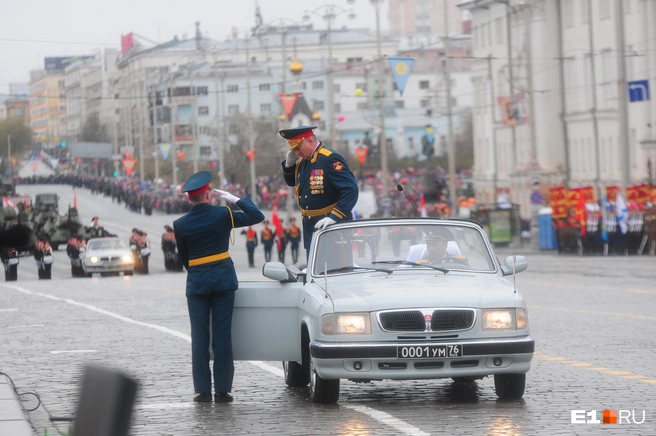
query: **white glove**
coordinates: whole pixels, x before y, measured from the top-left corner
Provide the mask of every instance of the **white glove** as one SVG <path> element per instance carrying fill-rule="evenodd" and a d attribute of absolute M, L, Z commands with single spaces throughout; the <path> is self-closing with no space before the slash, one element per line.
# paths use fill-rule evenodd
<path fill-rule="evenodd" d="M 230 203 L 235 203 L 239 201 L 241 199 L 225 191 L 224 191 L 217 189 L 213 190 L 219 193 L 221 198 Z"/>
<path fill-rule="evenodd" d="M 289 168 L 290 167 L 295 166 L 299 158 L 295 153 L 293 150 L 289 150 L 287 153 L 285 166 Z"/>
<path fill-rule="evenodd" d="M 329 217 L 325 217 L 316 223 L 315 228 L 315 229 L 322 230 L 326 228 L 326 227 L 335 223 L 337 222 L 333 219 Z"/>

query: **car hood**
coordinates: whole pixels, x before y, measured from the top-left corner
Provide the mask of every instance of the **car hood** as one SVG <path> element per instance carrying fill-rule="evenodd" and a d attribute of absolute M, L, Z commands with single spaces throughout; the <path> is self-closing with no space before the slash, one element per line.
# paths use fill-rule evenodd
<path fill-rule="evenodd" d="M 119 257 L 126 254 L 131 254 L 130 250 L 122 249 L 113 249 L 111 250 L 98 250 L 90 251 L 85 253 L 85 258 L 89 258 L 93 256 L 102 257 Z"/>
<path fill-rule="evenodd" d="M 335 311 L 372 311 L 405 308 L 434 307 L 476 307 L 480 308 L 503 307 L 515 307 L 518 300 L 511 284 L 495 274 L 472 274 L 452 272 L 446 275 L 426 273 L 412 273 L 412 277 L 398 271 L 388 276 L 384 275 L 356 274 L 328 279 L 328 292 L 334 303 Z M 323 288 L 326 283 L 322 280 L 317 278 L 316 283 Z"/>

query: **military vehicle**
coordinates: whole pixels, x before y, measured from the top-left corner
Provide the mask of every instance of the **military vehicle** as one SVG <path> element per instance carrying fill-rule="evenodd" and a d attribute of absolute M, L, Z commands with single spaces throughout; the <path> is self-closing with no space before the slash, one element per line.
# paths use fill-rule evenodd
<path fill-rule="evenodd" d="M 16 183 L 14 178 L 8 175 L 3 175 L 5 176 L 0 177 L 0 195 L 9 197 L 15 195 L 15 191 Z"/>
<path fill-rule="evenodd" d="M 85 230 L 79 218 L 77 209 L 69 206 L 67 213 L 62 216 L 59 215 L 58 208 L 59 197 L 55 193 L 37 194 L 32 207 L 32 223 L 35 231 L 49 241 L 54 251 L 57 250 L 59 245 L 66 244 L 73 235 L 80 233 L 84 234 Z"/>
<path fill-rule="evenodd" d="M 18 213 L 15 207 L 3 207 L 0 216 L 0 228 L 9 231 L 22 229 L 29 232 L 30 236 L 26 244 L 18 247 L 13 247 L 21 254 L 27 254 L 32 252 L 37 241 L 36 235 L 34 234 L 33 229 L 25 213 L 24 212 Z"/>

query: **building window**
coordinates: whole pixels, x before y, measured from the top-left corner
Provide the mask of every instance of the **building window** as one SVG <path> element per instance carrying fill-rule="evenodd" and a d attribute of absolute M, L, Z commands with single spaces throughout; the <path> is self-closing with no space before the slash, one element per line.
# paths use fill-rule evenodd
<path fill-rule="evenodd" d="M 421 99 L 420 102 L 420 107 L 422 108 L 426 108 L 430 107 L 430 100 L 428 99 Z"/>
<path fill-rule="evenodd" d="M 324 82 L 322 81 L 313 81 L 312 84 L 312 89 L 316 90 L 321 89 L 323 89 Z"/>
<path fill-rule="evenodd" d="M 404 107 L 404 101 L 402 100 L 396 100 L 395 103 L 395 107 L 398 109 L 403 109 Z"/>
<path fill-rule="evenodd" d="M 611 4 L 610 0 L 599 0 L 599 18 L 602 19 L 610 18 L 611 16 Z"/>
<path fill-rule="evenodd" d="M 205 115 L 209 115 L 209 107 L 207 106 L 199 106 L 198 109 L 198 115 L 201 116 Z"/>
<path fill-rule="evenodd" d="M 367 110 L 368 108 L 368 103 L 366 102 L 358 102 L 357 105 L 357 110 Z"/>
<path fill-rule="evenodd" d="M 317 111 L 323 111 L 325 107 L 324 101 L 315 101 L 314 104 L 314 110 Z"/>
<path fill-rule="evenodd" d="M 228 85 L 227 88 L 227 92 L 232 93 L 237 93 L 239 89 L 238 85 L 234 84 L 235 85 Z"/>
<path fill-rule="evenodd" d="M 198 126 L 198 134 L 203 135 L 210 135 L 211 133 L 210 127 L 208 126 Z"/>
<path fill-rule="evenodd" d="M 341 92 L 341 89 L 340 84 L 334 84 L 333 87 L 333 92 L 337 94 Z"/>
<path fill-rule="evenodd" d="M 203 96 L 207 96 L 208 94 L 208 87 L 206 86 L 196 87 L 196 95 Z"/>
<path fill-rule="evenodd" d="M 210 156 L 212 155 L 211 150 L 211 146 L 201 146 L 200 149 L 200 156 Z"/>
<path fill-rule="evenodd" d="M 259 87 L 259 91 L 263 92 L 270 91 L 270 84 L 260 84 Z"/>
<path fill-rule="evenodd" d="M 419 88 L 422 89 L 429 89 L 429 81 L 427 80 L 423 80 L 419 82 Z"/>
<path fill-rule="evenodd" d="M 335 103 L 334 106 L 334 112 L 338 113 L 341 112 L 341 104 L 337 103 Z"/>
<path fill-rule="evenodd" d="M 239 113 L 239 105 L 228 105 L 228 113 L 231 114 L 235 114 Z"/>
<path fill-rule="evenodd" d="M 260 104 L 260 112 L 263 113 L 267 113 L 267 114 L 271 112 L 271 104 Z"/>
<path fill-rule="evenodd" d="M 367 90 L 367 84 L 364 82 L 360 83 L 356 83 L 355 88 L 357 89 L 355 90 L 360 89 L 364 92 L 368 91 Z"/>
<path fill-rule="evenodd" d="M 229 124 L 229 126 L 228 130 L 229 134 L 234 135 L 234 134 L 238 134 L 238 125 L 236 124 Z"/>
<path fill-rule="evenodd" d="M 306 90 L 307 89 L 307 85 L 305 81 L 301 83 L 301 86 L 303 90 Z"/>
<path fill-rule="evenodd" d="M 363 60 L 363 58 L 361 57 L 351 57 L 347 58 L 347 63 L 353 63 L 362 62 Z"/>

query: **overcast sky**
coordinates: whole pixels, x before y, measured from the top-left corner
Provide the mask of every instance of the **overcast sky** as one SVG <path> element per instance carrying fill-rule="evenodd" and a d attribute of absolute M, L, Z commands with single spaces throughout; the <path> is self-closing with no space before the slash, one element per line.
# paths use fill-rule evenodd
<path fill-rule="evenodd" d="M 97 0 L 0 0 L 0 95 L 8 93 L 9 82 L 28 82 L 30 69 L 43 69 L 45 57 L 83 55 L 103 47 L 120 48 L 120 35 L 132 32 L 161 43 L 185 32 L 191 38 L 194 33 L 194 21 L 201 21 L 201 30 L 211 38 L 222 39 L 230 35 L 232 27 L 245 31 L 254 25 L 255 0 Z M 375 29 L 375 14 L 369 0 L 355 0 L 354 6 L 349 6 L 346 0 L 258 0 L 265 24 L 279 18 L 301 20 L 305 10 L 312 10 L 326 4 L 334 4 L 347 9 L 352 7 L 357 15 L 351 22 L 346 14 L 339 15 L 334 26 L 365 27 Z M 386 1 L 381 11 L 381 27 L 388 30 L 387 7 Z M 317 28 L 325 28 L 323 20 L 313 15 L 311 20 Z"/>

